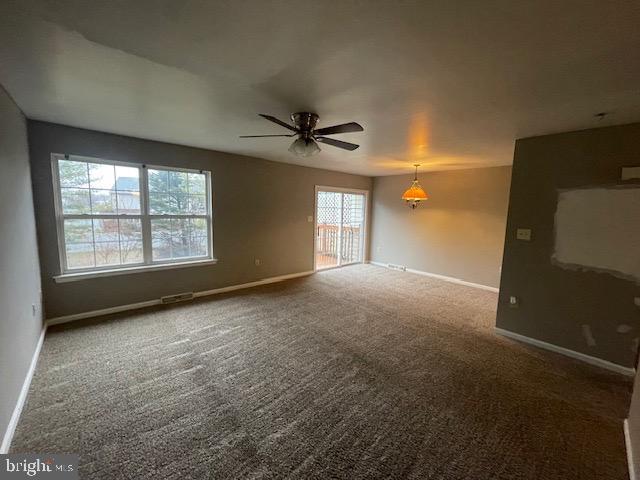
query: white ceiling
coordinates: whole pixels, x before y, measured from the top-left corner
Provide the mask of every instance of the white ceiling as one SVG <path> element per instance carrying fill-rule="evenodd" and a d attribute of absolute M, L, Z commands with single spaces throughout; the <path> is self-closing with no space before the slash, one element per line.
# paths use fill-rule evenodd
<path fill-rule="evenodd" d="M 422 163 L 424 171 L 511 164 L 515 138 L 640 120 L 640 2 L 633 0 L 514 0 L 398 1 L 373 0 L 273 1 L 260 0 L 188 1 L 164 0 L 4 0 L 0 8 L 0 80 L 29 118 L 146 138 L 367 175 L 384 175 L 410 172 L 412 163 Z M 357 120 L 366 131 L 334 136 L 362 146 L 352 153 L 321 144 L 323 152 L 308 159 L 288 154 L 289 138 L 239 139 L 237 135 L 285 133 L 283 129 L 255 115 L 261 112 L 285 119 L 293 111 L 314 111 L 320 115 L 320 127 Z M 603 121 L 593 117 L 600 111 L 611 112 Z"/>

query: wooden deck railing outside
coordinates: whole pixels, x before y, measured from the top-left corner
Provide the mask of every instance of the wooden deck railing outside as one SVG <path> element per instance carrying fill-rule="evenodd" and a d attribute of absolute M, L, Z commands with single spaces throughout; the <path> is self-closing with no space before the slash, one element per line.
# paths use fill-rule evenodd
<path fill-rule="evenodd" d="M 316 264 L 319 269 L 338 265 L 338 258 L 339 226 L 328 224 L 319 224 L 316 231 L 317 239 Z M 360 260 L 360 240 L 361 226 L 348 226 L 344 225 L 342 229 L 342 263 L 348 263 L 355 262 Z"/>

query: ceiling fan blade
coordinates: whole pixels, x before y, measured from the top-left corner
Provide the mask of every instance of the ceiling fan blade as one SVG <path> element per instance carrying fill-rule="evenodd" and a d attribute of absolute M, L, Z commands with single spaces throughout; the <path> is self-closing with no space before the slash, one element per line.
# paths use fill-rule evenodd
<path fill-rule="evenodd" d="M 314 130 L 314 135 L 325 135 L 343 133 L 360 132 L 364 130 L 362 126 L 355 122 L 348 123 L 327 127 Z"/>
<path fill-rule="evenodd" d="M 317 141 L 323 143 L 347 150 L 352 151 L 360 147 L 359 145 L 330 138 L 324 137 L 314 137 Z"/>
<path fill-rule="evenodd" d="M 292 126 L 272 116 L 263 114 L 258 115 L 268 120 L 286 128 L 292 131 L 297 132 L 297 130 Z"/>
<path fill-rule="evenodd" d="M 292 137 L 296 135 L 296 134 L 287 135 L 285 134 L 275 134 L 273 135 L 242 135 L 238 137 L 241 138 L 252 138 L 271 137 Z"/>

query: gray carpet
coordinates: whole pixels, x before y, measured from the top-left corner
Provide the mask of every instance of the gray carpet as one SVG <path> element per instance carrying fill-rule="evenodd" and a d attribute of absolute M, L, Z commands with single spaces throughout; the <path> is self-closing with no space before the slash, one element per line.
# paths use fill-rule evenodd
<path fill-rule="evenodd" d="M 306 278 L 208 298 L 195 302 L 134 312 L 50 328 L 12 448 L 12 452 L 59 452 L 80 453 L 82 479 L 158 478 L 229 479 L 259 478 L 324 479 L 563 479 L 627 479 L 622 423 L 629 399 L 629 383 L 620 376 L 496 336 L 492 330 L 497 296 L 493 293 L 363 264 L 322 273 Z"/>

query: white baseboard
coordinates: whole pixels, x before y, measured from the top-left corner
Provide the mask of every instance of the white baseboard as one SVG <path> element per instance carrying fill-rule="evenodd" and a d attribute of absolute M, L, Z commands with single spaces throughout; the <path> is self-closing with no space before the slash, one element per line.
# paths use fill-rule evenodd
<path fill-rule="evenodd" d="M 28 392 L 36 367 L 39 356 L 43 343 L 47 326 L 45 324 L 42 329 L 41 333 L 35 348 L 29 368 L 27 372 L 15 406 L 0 446 L 0 454 L 4 454 L 8 453 L 9 449 L 24 406 L 25 405 Z"/>
<path fill-rule="evenodd" d="M 495 327 L 495 332 L 503 336 L 544 349 L 570 357 L 584 362 L 599 367 L 618 373 L 629 376 L 634 376 L 636 372 L 633 368 L 623 366 L 595 357 L 552 344 L 539 340 L 516 333 L 503 329 Z"/>
<path fill-rule="evenodd" d="M 46 319 L 47 326 L 51 326 L 83 319 L 116 313 L 148 307 L 161 304 L 161 300 L 159 299 L 124 305 L 74 314 Z"/>
<path fill-rule="evenodd" d="M 160 299 L 154 299 L 154 300 L 96 310 L 52 318 L 45 322 L 50 326 L 74 321 L 89 318 L 138 309 L 162 304 Z M 314 273 L 313 271 L 307 271 L 267 278 L 252 282 L 203 291 L 198 292 L 194 292 L 194 297 L 200 297 L 212 295 L 274 283 L 296 278 L 310 275 Z"/>
<path fill-rule="evenodd" d="M 311 275 L 315 271 L 306 271 L 297 273 L 296 273 L 273 277 L 238 285 L 234 285 L 211 290 L 203 291 L 194 293 L 194 297 L 199 297 L 213 295 L 238 290 L 268 284 L 275 283 L 287 280 Z"/>
<path fill-rule="evenodd" d="M 635 467 L 634 468 L 633 453 L 631 439 L 630 435 L 628 419 L 625 419 L 623 424 L 625 443 L 627 459 L 629 476 L 630 480 L 636 480 Z"/>
<path fill-rule="evenodd" d="M 499 289 L 498 288 L 480 284 L 467 281 L 457 278 L 438 274 L 414 269 L 410 268 L 406 268 L 406 272 L 430 277 L 439 279 L 448 282 L 480 289 L 498 293 Z M 369 261 L 368 263 L 386 268 L 388 268 L 387 264 L 381 262 Z"/>

